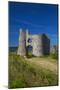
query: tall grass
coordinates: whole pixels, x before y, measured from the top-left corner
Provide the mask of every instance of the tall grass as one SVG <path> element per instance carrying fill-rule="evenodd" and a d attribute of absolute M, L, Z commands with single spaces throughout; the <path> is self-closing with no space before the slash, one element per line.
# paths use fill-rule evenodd
<path fill-rule="evenodd" d="M 36 67 L 36 66 L 32 64 L 27 62 L 24 57 L 21 57 L 15 54 L 11 54 L 10 52 L 9 59 L 9 88 L 18 88 L 22 87 L 20 88 L 25 87 L 30 87 L 45 86 L 58 85 L 58 82 L 57 75 L 51 71 L 49 71 L 40 67 Z"/>

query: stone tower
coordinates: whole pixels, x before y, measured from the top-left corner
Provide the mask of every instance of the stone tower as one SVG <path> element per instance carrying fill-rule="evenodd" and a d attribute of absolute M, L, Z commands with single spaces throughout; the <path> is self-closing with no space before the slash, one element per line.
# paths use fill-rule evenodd
<path fill-rule="evenodd" d="M 28 44 L 29 33 L 27 28 L 26 31 L 26 46 L 28 46 L 29 42 Z"/>
<path fill-rule="evenodd" d="M 22 29 L 20 29 L 20 33 L 19 36 L 20 34 L 19 39 L 19 44 L 17 54 L 22 56 L 26 56 L 26 31 Z"/>
<path fill-rule="evenodd" d="M 40 34 L 42 35 L 34 35 L 32 36 L 32 40 L 33 52 L 34 57 L 35 56 L 39 56 L 48 55 L 50 52 L 50 41 L 46 35 L 44 34 Z"/>
<path fill-rule="evenodd" d="M 43 54 L 43 50 L 42 43 L 42 39 L 41 35 L 33 35 L 32 38 L 32 40 L 33 52 L 32 52 L 34 56 L 42 56 Z"/>
<path fill-rule="evenodd" d="M 31 35 L 29 34 L 28 29 L 20 29 L 19 43 L 17 54 L 23 56 L 29 55 L 28 54 L 30 51 L 31 50 L 33 55 L 35 56 L 39 56 L 48 55 L 50 52 L 50 40 L 45 34 Z M 32 51 L 31 49 L 32 47 Z"/>

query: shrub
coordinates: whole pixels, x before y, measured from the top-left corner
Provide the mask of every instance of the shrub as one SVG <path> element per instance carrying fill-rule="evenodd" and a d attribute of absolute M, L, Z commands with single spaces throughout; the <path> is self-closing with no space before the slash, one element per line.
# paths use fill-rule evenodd
<path fill-rule="evenodd" d="M 58 59 L 58 54 L 56 53 L 52 54 L 51 53 L 51 57 L 54 59 Z"/>

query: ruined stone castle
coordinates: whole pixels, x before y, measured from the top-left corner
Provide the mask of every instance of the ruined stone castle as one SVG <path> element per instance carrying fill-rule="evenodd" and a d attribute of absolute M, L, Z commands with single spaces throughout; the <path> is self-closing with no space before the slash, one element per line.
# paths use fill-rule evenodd
<path fill-rule="evenodd" d="M 17 54 L 21 56 L 26 56 L 29 52 L 30 51 L 33 53 L 31 54 L 35 56 L 39 56 L 48 55 L 50 52 L 50 39 L 44 34 L 38 34 L 30 35 L 28 30 L 26 30 L 20 29 L 19 40 L 19 44 Z"/>

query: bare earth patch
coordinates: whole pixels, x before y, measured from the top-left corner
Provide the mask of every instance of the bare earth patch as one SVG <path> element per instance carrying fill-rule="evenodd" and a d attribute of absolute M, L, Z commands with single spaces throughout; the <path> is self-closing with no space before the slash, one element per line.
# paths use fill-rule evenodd
<path fill-rule="evenodd" d="M 57 62 L 55 63 L 49 62 L 51 61 L 47 58 L 43 59 L 45 58 L 41 58 L 36 57 L 28 59 L 26 57 L 26 61 L 27 59 L 30 63 L 35 64 L 42 67 L 43 68 L 47 69 L 54 72 L 56 75 L 57 73 Z M 48 60 L 47 61 L 47 59 L 48 59 Z"/>

